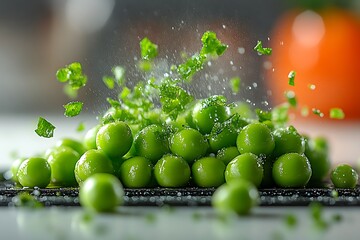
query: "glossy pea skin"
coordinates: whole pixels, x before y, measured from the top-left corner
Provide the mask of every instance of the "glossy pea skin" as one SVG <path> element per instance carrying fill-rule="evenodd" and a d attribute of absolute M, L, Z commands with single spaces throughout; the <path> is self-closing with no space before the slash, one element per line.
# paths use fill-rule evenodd
<path fill-rule="evenodd" d="M 129 126 L 125 123 L 121 121 L 116 121 L 118 122 L 109 123 L 101 127 L 98 132 L 96 136 L 96 142 L 97 148 L 102 150 L 107 156 L 111 158 L 116 157 L 121 157 L 125 155 L 130 149 L 133 143 L 133 138 L 131 130 Z"/>
<path fill-rule="evenodd" d="M 118 179 L 114 176 L 110 174 L 104 173 L 97 173 L 86 179 L 80 187 L 79 192 L 79 199 L 82 206 L 93 211 L 98 212 L 110 212 L 115 211 L 117 206 L 123 202 L 124 191 L 122 185 Z"/>
<path fill-rule="evenodd" d="M 273 133 L 274 138 L 275 142 L 275 147 L 273 151 L 273 155 L 274 157 L 278 157 L 286 153 L 296 153 L 303 154 L 305 150 L 305 143 L 304 139 L 297 131 L 293 126 L 288 126 L 290 127 L 276 129 Z"/>
<path fill-rule="evenodd" d="M 19 183 L 17 175 L 17 173 L 22 162 L 23 162 L 28 158 L 19 158 L 15 160 L 11 165 L 10 172 L 11 170 L 11 177 L 12 181 L 16 182 L 14 183 Z"/>
<path fill-rule="evenodd" d="M 238 179 L 225 184 L 224 184 L 217 189 L 214 193 L 212 197 L 212 205 L 215 209 L 221 213 L 230 213 L 234 212 L 240 215 L 245 215 L 249 214 L 252 208 L 258 204 L 259 200 L 259 194 L 256 188 L 252 183 L 247 181 L 243 179 Z"/>
<path fill-rule="evenodd" d="M 68 138 L 63 138 L 56 143 L 56 147 L 65 146 L 69 147 L 73 149 L 77 152 L 78 152 L 80 156 L 87 150 L 83 144 L 79 141 L 74 139 Z"/>
<path fill-rule="evenodd" d="M 265 124 L 254 122 L 256 123 L 251 123 L 243 128 L 238 135 L 236 144 L 238 149 L 240 153 L 252 153 L 258 155 L 270 155 L 273 151 L 275 147 L 275 143 L 274 138 L 269 128 Z"/>
<path fill-rule="evenodd" d="M 336 166 L 331 173 L 330 176 L 332 182 L 336 188 L 355 188 L 358 182 L 358 174 L 350 165 L 346 164 L 341 164 L 337 166 Z"/>
<path fill-rule="evenodd" d="M 209 139 L 209 144 L 211 149 L 214 153 L 221 149 L 225 147 L 236 146 L 236 141 L 238 134 L 238 130 L 233 128 L 229 126 L 226 126 L 218 132 L 216 133 L 211 132 Z"/>
<path fill-rule="evenodd" d="M 243 179 L 249 181 L 257 187 L 259 186 L 262 180 L 263 176 L 263 168 L 262 163 L 260 158 L 254 154 L 250 153 L 245 153 L 236 157 L 231 161 L 229 163 L 226 167 L 225 176 L 226 182 L 230 182 L 237 179 Z"/>
<path fill-rule="evenodd" d="M 83 140 L 85 148 L 88 150 L 92 149 L 96 149 L 97 148 L 96 141 L 96 136 L 101 126 L 102 125 L 98 125 L 88 130 L 85 135 Z"/>
<path fill-rule="evenodd" d="M 196 185 L 200 187 L 217 187 L 225 183 L 225 179 L 224 175 L 225 169 L 225 164 L 220 160 L 214 157 L 204 157 L 194 162 L 192 166 L 192 173 L 193 179 Z"/>
<path fill-rule="evenodd" d="M 225 121 L 230 115 L 229 109 L 225 106 L 221 105 L 206 106 L 206 104 L 204 104 L 205 99 L 198 101 L 194 107 L 192 113 L 192 120 L 197 129 L 203 134 L 209 134 L 211 131 L 215 123 L 219 122 L 220 123 Z"/>
<path fill-rule="evenodd" d="M 147 187 L 151 180 L 152 176 L 152 166 L 151 162 L 147 159 L 143 157 L 138 156 L 129 159 L 123 162 L 120 168 L 120 175 L 121 181 L 125 187 L 134 188 L 140 188 Z"/>
<path fill-rule="evenodd" d="M 206 154 L 209 147 L 208 143 L 205 137 L 198 131 L 194 129 L 188 128 L 179 131 L 172 136 L 170 143 L 170 149 L 172 153 L 183 158 L 190 164 L 196 159 L 200 158 Z"/>
<path fill-rule="evenodd" d="M 187 162 L 183 158 L 176 156 L 168 154 L 163 156 L 156 164 L 154 167 L 154 172 L 155 178 L 158 184 L 163 187 L 180 187 L 184 186 L 189 182 L 191 173 L 190 168 Z"/>
<path fill-rule="evenodd" d="M 67 187 L 76 186 L 77 182 L 75 176 L 75 166 L 80 157 L 79 153 L 69 147 L 64 146 L 54 149 L 47 159 L 47 160 L 51 168 L 51 182 L 54 186 Z"/>
<path fill-rule="evenodd" d="M 75 166 L 75 177 L 78 183 L 80 184 L 84 181 L 89 177 L 97 173 L 105 173 L 114 174 L 114 171 L 112 163 L 110 159 L 100 150 L 89 150 L 83 154 L 78 161 Z"/>
<path fill-rule="evenodd" d="M 322 138 L 315 138 L 311 139 L 306 137 L 305 142 L 305 154 L 309 161 L 312 169 L 312 175 L 310 181 L 313 184 L 321 184 L 323 180 L 327 177 L 331 167 L 331 162 L 329 157 L 328 148 L 327 146 L 323 145 L 324 143 Z M 321 139 L 319 143 L 317 139 Z"/>
<path fill-rule="evenodd" d="M 156 125 L 149 125 L 141 130 L 136 136 L 134 142 L 134 151 L 136 155 L 144 157 L 150 160 L 154 165 L 164 154 L 169 153 L 169 147 L 168 134 L 162 126 Z"/>
<path fill-rule="evenodd" d="M 311 166 L 309 161 L 306 156 L 301 154 L 295 153 L 288 153 L 279 157 L 274 163 L 272 172 L 273 178 L 276 184 L 281 187 L 289 188 L 293 187 L 294 188 L 300 188 L 305 186 L 309 181 L 312 174 Z"/>
<path fill-rule="evenodd" d="M 233 146 L 234 147 L 230 147 L 224 148 L 219 150 L 216 156 L 216 158 L 217 158 L 222 161 L 225 165 L 228 165 L 229 162 L 239 155 L 240 155 L 239 151 L 238 151 L 237 147 Z"/>
<path fill-rule="evenodd" d="M 51 175 L 51 168 L 49 164 L 46 160 L 47 159 L 36 157 L 32 157 L 34 158 L 29 158 L 22 162 L 17 173 L 17 177 L 20 184 L 24 187 L 35 188 L 33 187 L 45 188 L 50 183 Z"/>

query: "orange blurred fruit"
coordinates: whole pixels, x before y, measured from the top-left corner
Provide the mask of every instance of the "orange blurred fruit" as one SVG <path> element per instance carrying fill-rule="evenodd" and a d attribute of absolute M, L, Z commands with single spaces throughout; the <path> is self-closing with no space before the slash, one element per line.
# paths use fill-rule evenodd
<path fill-rule="evenodd" d="M 323 10 L 317 13 L 309 10 L 304 11 L 294 10 L 287 13 L 279 19 L 273 30 L 272 37 L 271 36 L 273 52 L 271 59 L 274 69 L 269 74 L 269 87 L 273 92 L 273 98 L 275 105 L 284 101 L 284 91 L 293 90 L 296 95 L 299 107 L 306 106 L 310 109 L 314 108 L 318 109 L 325 114 L 325 117 L 329 117 L 329 110 L 335 107 L 342 108 L 345 113 L 346 118 L 355 118 L 360 119 L 360 20 L 346 10 L 332 8 Z M 295 82 L 295 86 L 288 85 L 288 73 L 293 70 L 296 72 Z"/>

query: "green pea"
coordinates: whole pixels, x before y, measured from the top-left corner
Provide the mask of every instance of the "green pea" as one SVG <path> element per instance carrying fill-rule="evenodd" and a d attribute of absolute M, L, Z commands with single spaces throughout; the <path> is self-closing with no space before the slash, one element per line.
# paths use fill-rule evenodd
<path fill-rule="evenodd" d="M 24 187 L 35 188 L 33 187 L 45 188 L 50 183 L 51 175 L 51 168 L 48 162 L 44 158 L 32 157 L 33 158 L 29 158 L 22 162 L 17 173 L 17 177 L 20 184 Z"/>
<path fill-rule="evenodd" d="M 65 146 L 69 147 L 73 149 L 77 152 L 78 152 L 80 156 L 86 151 L 86 149 L 84 145 L 79 141 L 74 139 L 68 138 L 63 138 L 56 143 L 56 147 Z"/>
<path fill-rule="evenodd" d="M 123 162 L 120 168 L 120 172 L 121 180 L 125 187 L 134 188 L 140 188 L 148 186 L 151 180 L 152 174 L 152 166 L 151 162 L 147 159 L 143 157 L 134 157 L 127 160 Z"/>
<path fill-rule="evenodd" d="M 225 164 L 220 160 L 214 157 L 204 157 L 194 162 L 192 166 L 192 173 L 193 179 L 196 185 L 202 187 L 217 187 L 221 185 L 225 182 L 224 174 L 225 170 Z"/>
<path fill-rule="evenodd" d="M 10 169 L 11 173 L 11 177 L 12 181 L 16 182 L 14 183 L 19 183 L 17 175 L 17 173 L 22 162 L 23 162 L 28 158 L 19 158 L 15 160 L 12 164 Z"/>
<path fill-rule="evenodd" d="M 250 153 L 245 153 L 236 157 L 231 161 L 229 163 L 226 168 L 225 175 L 226 182 L 230 182 L 236 179 L 244 179 L 252 183 L 257 187 L 259 186 L 262 180 L 263 176 L 263 169 L 261 159 L 254 154 Z"/>
<path fill-rule="evenodd" d="M 202 100 L 201 100 L 194 106 L 192 114 L 192 119 L 197 129 L 203 134 L 209 134 L 211 131 L 215 123 L 219 122 L 223 122 L 228 118 L 230 114 L 229 110 L 226 106 L 222 105 L 209 105 L 205 103 L 209 100 L 208 99 L 204 99 Z"/>
<path fill-rule="evenodd" d="M 255 122 L 257 123 L 251 123 L 243 128 L 240 132 L 237 138 L 237 147 L 240 153 L 253 153 L 257 155 L 270 155 L 273 151 L 275 147 L 275 143 L 274 138 L 269 128 L 264 124 Z"/>
<path fill-rule="evenodd" d="M 112 163 L 110 159 L 100 150 L 89 150 L 83 154 L 78 161 L 75 166 L 75 175 L 76 179 L 79 184 L 86 180 L 89 177 L 95 174 L 96 173 L 107 173 L 114 174 L 114 171 Z"/>
<path fill-rule="evenodd" d="M 178 187 L 185 186 L 189 182 L 190 178 L 190 168 L 187 162 L 182 158 L 177 156 L 171 155 L 164 155 L 156 164 L 154 167 L 154 173 L 156 180 L 160 186 L 165 187 Z"/>
<path fill-rule="evenodd" d="M 114 176 L 110 174 L 104 173 L 97 173 L 86 179 L 80 187 L 79 192 L 79 198 L 81 205 L 93 211 L 100 212 L 110 212 L 115 211 L 117 206 L 123 202 L 124 191 L 122 186 L 119 180 Z"/>
<path fill-rule="evenodd" d="M 225 184 L 224 184 L 217 189 L 214 193 L 212 197 L 212 204 L 219 212 L 224 213 L 229 213 L 233 212 L 240 215 L 244 215 L 249 214 L 252 208 L 258 204 L 259 200 L 259 195 L 257 190 L 255 186 L 251 183 L 243 179 L 238 179 Z"/>
<path fill-rule="evenodd" d="M 305 154 L 309 161 L 312 169 L 312 175 L 310 181 L 313 184 L 317 184 L 322 183 L 325 178 L 327 177 L 331 167 L 331 162 L 329 157 L 328 148 L 323 145 L 318 145 L 316 138 L 312 139 L 306 138 L 305 141 Z"/>
<path fill-rule="evenodd" d="M 79 153 L 69 147 L 63 146 L 55 149 L 50 154 L 47 160 L 51 168 L 51 183 L 56 186 L 67 187 L 74 186 L 78 185 L 76 180 L 74 170 L 75 170 L 75 166 L 80 157 Z"/>
<path fill-rule="evenodd" d="M 274 157 L 278 157 L 286 153 L 296 153 L 303 154 L 305 150 L 305 142 L 303 138 L 292 125 L 289 127 L 276 129 L 273 133 L 274 138 L 275 142 L 275 147 L 273 151 L 273 153 Z"/>
<path fill-rule="evenodd" d="M 337 166 L 336 166 L 334 170 L 331 172 L 330 177 L 332 182 L 336 188 L 355 188 L 358 182 L 358 174 L 350 165 L 346 164 L 341 164 Z"/>
<path fill-rule="evenodd" d="M 130 127 L 125 123 L 120 121 L 116 121 L 118 122 L 109 123 L 101 127 L 98 132 L 96 136 L 96 143 L 97 147 L 103 151 L 109 158 L 116 157 L 121 157 L 125 155 L 129 151 L 131 147 L 133 142 L 133 138 L 132 133 Z"/>
<path fill-rule="evenodd" d="M 240 155 L 239 151 L 238 151 L 237 147 L 233 146 L 234 147 L 229 147 L 219 150 L 216 156 L 219 160 L 224 161 L 222 162 L 226 165 L 228 165 L 229 162 L 239 155 Z"/>
<path fill-rule="evenodd" d="M 200 158 L 206 154 L 209 147 L 208 143 L 205 137 L 198 131 L 194 129 L 189 128 L 181 130 L 173 135 L 170 142 L 170 148 L 172 153 L 183 158 L 190 164 L 196 159 Z"/>
<path fill-rule="evenodd" d="M 169 153 L 169 149 L 168 132 L 162 127 L 158 125 L 149 125 L 141 130 L 136 136 L 134 142 L 134 148 L 136 155 L 144 157 L 150 160 L 154 165 L 164 154 Z"/>
<path fill-rule="evenodd" d="M 86 150 L 95 149 L 97 148 L 96 141 L 96 136 L 101 126 L 102 125 L 98 125 L 94 127 L 87 131 L 84 138 L 84 146 L 88 149 Z"/>
<path fill-rule="evenodd" d="M 273 167 L 272 173 L 275 183 L 279 186 L 289 188 L 294 187 L 292 188 L 304 187 L 309 181 L 312 174 L 311 166 L 309 161 L 306 156 L 298 153 L 288 153 L 281 156 L 274 162 Z"/>

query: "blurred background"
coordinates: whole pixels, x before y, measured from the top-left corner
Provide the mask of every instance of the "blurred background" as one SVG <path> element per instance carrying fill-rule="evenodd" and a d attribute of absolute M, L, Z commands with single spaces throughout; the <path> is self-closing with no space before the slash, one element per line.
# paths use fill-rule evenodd
<path fill-rule="evenodd" d="M 309 116 L 310 122 L 316 122 L 309 126 L 298 120 L 301 129 L 310 129 L 311 134 L 329 133 L 331 140 L 339 137 L 339 132 L 352 134 L 356 138 L 360 133 L 360 93 L 360 80 L 358 76 L 360 49 L 360 1 L 316 0 L 297 1 L 265 0 L 221 0 L 148 1 L 144 0 L 68 0 L 64 1 L 46 0 L 33 1 L 5 0 L 0 2 L 0 115 L 1 121 L 0 136 L 7 145 L 1 152 L 1 158 L 7 158 L 9 149 L 19 148 L 19 141 L 10 138 L 12 134 L 11 129 L 24 127 L 24 136 L 32 134 L 38 115 L 47 116 L 55 122 L 62 118 L 63 106 L 70 99 L 62 92 L 63 85 L 56 80 L 55 75 L 57 69 L 75 61 L 81 62 L 85 73 L 88 77 L 88 85 L 79 92 L 78 99 L 85 102 L 84 111 L 80 119 L 96 122 L 96 117 L 107 109 L 105 97 L 115 95 L 102 83 L 102 76 L 111 74 L 111 68 L 116 65 L 125 66 L 128 85 L 132 85 L 143 78 L 135 66 L 140 57 L 139 40 L 146 36 L 159 45 L 158 64 L 165 67 L 182 62 L 181 55 L 184 51 L 190 55 L 201 48 L 200 36 L 207 30 L 215 31 L 222 42 L 229 45 L 228 51 L 220 58 L 194 77 L 193 93 L 200 98 L 215 94 L 224 94 L 232 101 L 246 101 L 255 108 L 268 109 L 284 101 L 283 92 L 292 89 L 298 98 L 299 108 L 303 106 L 322 110 L 325 120 L 319 124 L 318 117 Z M 341 107 L 346 113 L 345 124 L 328 118 L 328 110 L 333 107 Z M 273 55 L 269 57 L 259 56 L 253 49 L 258 39 L 262 40 L 264 47 L 273 47 Z M 231 94 L 228 80 L 236 76 L 241 77 L 241 87 L 238 95 Z M 295 87 L 289 89 L 287 74 L 294 69 L 297 73 Z M 14 125 L 14 119 L 22 119 L 26 116 L 32 116 L 31 125 Z M 340 150 L 335 150 L 335 158 L 341 155 Z M 16 147 L 10 144 L 13 140 L 18 143 Z M 337 131 L 334 124 L 343 126 Z M 309 89 L 309 85 L 315 86 L 315 90 Z"/>

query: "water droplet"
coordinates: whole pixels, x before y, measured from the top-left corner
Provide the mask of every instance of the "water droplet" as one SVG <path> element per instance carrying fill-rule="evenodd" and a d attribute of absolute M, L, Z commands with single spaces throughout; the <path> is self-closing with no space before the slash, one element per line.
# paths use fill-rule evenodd
<path fill-rule="evenodd" d="M 266 61 L 263 63 L 263 67 L 267 70 L 270 70 L 273 66 L 272 67 L 272 62 L 268 61 Z"/>
<path fill-rule="evenodd" d="M 312 84 L 309 84 L 309 89 L 311 90 L 315 90 L 316 89 L 316 85 Z"/>
<path fill-rule="evenodd" d="M 280 41 L 280 45 L 283 46 L 284 44 L 284 42 L 282 41 Z"/>
<path fill-rule="evenodd" d="M 238 53 L 240 54 L 244 54 L 245 52 L 245 48 L 241 47 L 238 48 Z"/>
<path fill-rule="evenodd" d="M 270 41 L 270 37 L 268 37 L 267 40 Z"/>
<path fill-rule="evenodd" d="M 252 84 L 254 88 L 257 88 L 258 84 L 255 82 Z"/>
<path fill-rule="evenodd" d="M 272 68 L 272 72 L 275 72 L 275 68 Z"/>
<path fill-rule="evenodd" d="M 212 62 L 210 60 L 207 64 L 209 67 L 212 66 Z"/>
<path fill-rule="evenodd" d="M 265 106 L 268 106 L 269 105 L 268 101 L 262 101 L 261 104 Z"/>
<path fill-rule="evenodd" d="M 226 25 L 223 24 L 222 27 L 224 29 L 226 29 Z"/>
<path fill-rule="evenodd" d="M 234 64 L 233 61 L 230 61 L 230 65 L 233 65 Z"/>
<path fill-rule="evenodd" d="M 232 68 L 232 71 L 236 71 L 237 69 L 237 67 L 236 66 L 232 66 L 231 70 Z"/>

